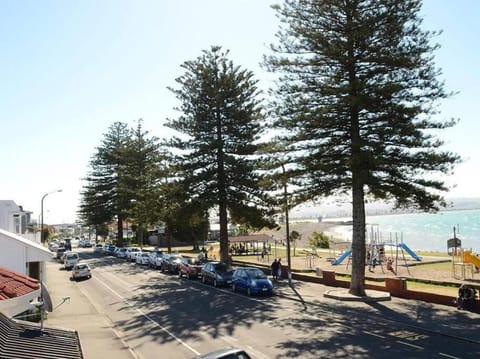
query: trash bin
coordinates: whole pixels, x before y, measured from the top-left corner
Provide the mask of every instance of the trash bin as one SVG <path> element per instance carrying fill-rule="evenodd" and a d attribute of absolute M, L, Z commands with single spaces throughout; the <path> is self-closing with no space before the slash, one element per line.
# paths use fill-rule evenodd
<path fill-rule="evenodd" d="M 316 272 L 316 276 L 318 277 L 322 277 L 322 269 L 318 267 L 317 266 L 315 270 Z"/>

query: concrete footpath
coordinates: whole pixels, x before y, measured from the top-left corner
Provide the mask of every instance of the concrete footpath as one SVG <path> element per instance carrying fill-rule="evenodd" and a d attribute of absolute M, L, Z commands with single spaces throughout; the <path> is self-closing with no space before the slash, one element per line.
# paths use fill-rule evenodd
<path fill-rule="evenodd" d="M 86 296 L 73 281 L 69 280 L 70 272 L 65 272 L 58 263 L 53 261 L 47 264 L 47 286 L 54 305 L 54 311 L 49 314 L 44 326 L 69 329 L 75 329 L 79 334 L 83 354 L 86 359 L 106 358 L 127 359 L 137 358 L 124 341 L 123 342 L 114 325 L 101 309 L 96 306 Z M 74 298 L 71 304 L 68 297 Z"/>
<path fill-rule="evenodd" d="M 287 279 L 283 279 L 274 283 L 276 295 L 294 300 L 304 304 L 307 310 L 316 306 L 324 308 L 334 306 L 341 306 L 349 310 L 361 309 L 381 316 L 382 320 L 405 324 L 411 328 L 440 333 L 453 337 L 460 338 L 480 345 L 480 315 L 466 310 L 458 310 L 454 304 L 448 306 L 415 300 L 392 297 L 386 292 L 366 290 L 367 297 L 356 297 L 349 294 L 347 289 L 326 286 L 322 284 L 293 280 L 290 286 Z"/>
<path fill-rule="evenodd" d="M 313 311 L 316 307 L 334 311 L 336 309 L 349 311 L 353 313 L 357 310 L 374 315 L 380 315 L 382 321 L 391 321 L 404 324 L 412 328 L 436 332 L 480 344 L 480 315 L 466 311 L 457 310 L 455 306 L 445 306 L 413 300 L 391 298 L 387 293 L 366 291 L 371 302 L 366 302 L 361 298 L 353 298 L 348 294 L 346 289 L 330 287 L 320 284 L 293 280 L 291 287 L 286 279 L 274 282 L 275 295 L 299 302 L 304 305 L 305 309 Z M 84 355 L 86 359 L 104 358 L 127 359 L 134 358 L 138 359 L 135 354 L 121 338 L 114 325 L 105 313 L 93 303 L 89 299 L 79 288 L 75 283 L 68 280 L 66 272 L 59 270 L 58 262 L 47 263 L 47 285 L 55 306 L 59 304 L 66 295 L 75 295 L 75 305 L 69 304 L 67 298 L 65 304 L 61 305 L 48 315 L 45 325 L 52 327 L 74 329 L 78 331 Z"/>

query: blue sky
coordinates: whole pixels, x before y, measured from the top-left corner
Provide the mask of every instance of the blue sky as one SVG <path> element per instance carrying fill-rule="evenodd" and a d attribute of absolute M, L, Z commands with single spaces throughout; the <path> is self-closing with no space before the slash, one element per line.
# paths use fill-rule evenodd
<path fill-rule="evenodd" d="M 273 42 L 278 25 L 270 0 L 135 0 L 88 0 L 76 1 L 0 0 L 0 125 L 2 136 L 0 159 L 2 174 L 0 181 L 0 199 L 11 199 L 33 213 L 38 219 L 42 194 L 58 189 L 64 190 L 45 198 L 45 223 L 71 222 L 75 219 L 83 177 L 87 171 L 89 161 L 107 129 L 115 120 L 132 124 L 141 117 L 144 122 L 144 128 L 157 137 L 168 136 L 168 131 L 162 126 L 166 118 L 178 115 L 172 109 L 179 104 L 166 87 L 175 85 L 174 79 L 182 74 L 181 64 L 196 57 L 212 45 L 219 45 L 231 51 L 229 57 L 237 64 L 254 72 L 261 88 L 267 89 L 271 84 L 271 76 L 259 67 L 263 54 L 268 53 L 268 44 Z M 476 17 L 480 12 L 480 2 L 475 0 L 425 0 L 423 10 L 425 29 L 444 31 L 436 40 L 443 46 L 436 53 L 436 65 L 442 69 L 447 88 L 460 93 L 441 103 L 441 118 L 459 118 L 461 123 L 443 134 L 448 148 L 466 158 L 447 183 L 457 186 L 447 196 L 480 197 L 480 152 L 477 145 L 480 122 L 476 120 L 476 96 L 480 91 L 479 52 L 476 46 L 480 33 Z"/>

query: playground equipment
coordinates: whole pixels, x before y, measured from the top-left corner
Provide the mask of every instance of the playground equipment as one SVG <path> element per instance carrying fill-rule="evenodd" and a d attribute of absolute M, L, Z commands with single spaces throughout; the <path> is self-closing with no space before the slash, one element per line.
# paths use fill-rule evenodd
<path fill-rule="evenodd" d="M 465 249 L 461 247 L 461 240 L 456 237 L 456 229 L 454 226 L 453 230 L 454 234 L 453 238 L 447 240 L 447 248 L 448 254 L 452 256 L 452 276 L 456 279 L 464 280 L 467 279 L 467 275 L 468 273 L 473 280 L 475 271 L 480 267 L 480 257 L 472 252 L 472 250 Z"/>
<path fill-rule="evenodd" d="M 380 266 L 383 273 L 385 273 L 383 266 L 383 262 L 387 264 L 387 270 L 391 270 L 396 275 L 398 268 L 399 257 L 401 256 L 408 273 L 410 275 L 409 267 L 405 256 L 405 252 L 412 257 L 415 261 L 420 261 L 423 259 L 415 253 L 408 245 L 403 242 L 403 235 L 402 233 L 399 240 L 398 233 L 395 233 L 395 241 L 390 233 L 390 241 L 383 241 L 378 230 L 374 231 L 372 226 L 370 234 L 370 242 L 366 248 L 366 263 L 368 264 L 370 272 L 376 265 Z M 348 258 L 347 269 L 350 263 L 351 250 L 349 247 L 331 260 L 332 265 L 338 265 Z M 390 256 L 387 256 L 387 248 L 390 248 Z M 346 242 L 350 245 L 352 243 Z"/>

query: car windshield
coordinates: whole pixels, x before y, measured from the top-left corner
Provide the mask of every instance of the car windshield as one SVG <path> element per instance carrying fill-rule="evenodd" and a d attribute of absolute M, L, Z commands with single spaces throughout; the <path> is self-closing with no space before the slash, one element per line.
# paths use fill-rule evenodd
<path fill-rule="evenodd" d="M 264 279 L 268 277 L 260 270 L 256 269 L 255 269 L 248 269 L 246 270 L 248 274 L 251 279 Z"/>
<path fill-rule="evenodd" d="M 75 268 L 80 269 L 86 269 L 89 267 L 85 264 L 80 264 L 82 265 L 77 265 L 77 267 Z"/>
<path fill-rule="evenodd" d="M 215 270 L 219 272 L 227 272 L 228 270 L 228 268 L 226 264 L 224 263 L 219 263 L 215 265 Z"/>

